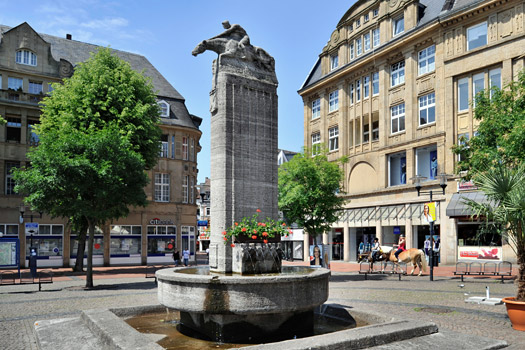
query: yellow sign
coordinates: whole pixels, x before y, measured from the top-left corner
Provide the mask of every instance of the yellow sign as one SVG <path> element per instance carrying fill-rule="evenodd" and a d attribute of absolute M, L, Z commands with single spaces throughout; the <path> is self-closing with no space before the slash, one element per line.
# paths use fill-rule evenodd
<path fill-rule="evenodd" d="M 423 213 L 423 220 L 429 223 L 435 221 L 436 219 L 436 203 L 434 202 L 429 202 L 424 204 Z"/>

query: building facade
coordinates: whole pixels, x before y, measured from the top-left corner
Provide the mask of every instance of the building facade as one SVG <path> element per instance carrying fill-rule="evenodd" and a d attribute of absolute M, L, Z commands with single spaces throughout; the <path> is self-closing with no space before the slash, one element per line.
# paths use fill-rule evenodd
<path fill-rule="evenodd" d="M 71 266 L 76 261 L 77 233 L 72 231 L 66 219 L 44 216 L 26 210 L 25 216 L 35 215 L 24 221 L 19 215 L 23 197 L 15 193 L 11 170 L 28 165 L 26 154 L 30 147 L 38 147 L 38 137 L 33 131 L 33 127 L 39 123 L 40 109 L 38 104 L 42 97 L 52 91 L 51 83 L 56 83 L 72 75 L 77 64 L 86 60 L 98 46 L 73 40 L 69 34 L 65 39 L 35 32 L 28 23 L 12 28 L 0 25 L 0 114 L 7 120 L 7 124 L 0 127 L 0 229 L 4 238 L 18 238 L 20 242 L 20 259 L 22 266 L 26 265 L 30 245 L 37 248 L 39 266 Z M 97 228 L 94 247 L 94 265 L 148 264 L 172 262 L 172 254 L 174 247 L 195 252 L 196 238 L 196 200 L 197 155 L 200 150 L 200 118 L 190 114 L 186 108 L 184 99 L 144 56 L 112 49 L 112 52 L 129 63 L 134 70 L 141 71 L 150 78 L 156 92 L 161 113 L 162 144 L 157 165 L 148 172 L 150 182 L 145 189 L 149 203 L 145 208 L 132 208 L 129 216 Z M 38 223 L 38 229 L 27 230 L 29 220 Z"/>
<path fill-rule="evenodd" d="M 324 236 L 324 244 L 332 243 L 332 259 L 337 247 L 340 258 L 346 261 L 356 261 L 360 241 L 367 243 L 377 236 L 383 246 L 397 243 L 400 233 L 407 237 L 407 247 L 423 248 L 424 241 L 429 235 L 429 224 L 423 218 L 423 206 L 430 199 L 427 191 L 432 190 L 436 209 L 435 228 L 436 239 L 440 240 L 440 262 L 453 263 L 461 259 L 515 260 L 515 256 L 507 244 L 496 236 L 476 237 L 479 222 L 473 222 L 462 204 L 462 197 L 480 197 L 471 184 L 463 182 L 459 176 L 448 176 L 444 196 L 439 183 L 439 174 L 453 174 L 459 157 L 451 152 L 451 147 L 476 134 L 477 123 L 473 118 L 473 95 L 482 90 L 501 86 L 515 78 L 525 65 L 524 0 L 366 0 L 359 0 L 343 15 L 299 92 L 304 102 L 304 145 L 310 148 L 322 143 L 328 147 L 330 160 L 348 155 L 350 161 L 344 165 L 345 180 L 342 187 L 347 202 L 338 222 L 333 225 L 332 231 Z M 418 175 L 423 177 L 421 197 L 417 192 L 412 181 Z"/>
<path fill-rule="evenodd" d="M 210 201 L 211 197 L 211 183 L 210 178 L 206 177 L 204 182 L 197 186 L 197 196 L 196 202 L 198 207 L 197 212 L 198 234 L 198 245 L 199 251 L 206 251 L 209 247 L 210 242 L 211 216 L 211 205 Z"/>

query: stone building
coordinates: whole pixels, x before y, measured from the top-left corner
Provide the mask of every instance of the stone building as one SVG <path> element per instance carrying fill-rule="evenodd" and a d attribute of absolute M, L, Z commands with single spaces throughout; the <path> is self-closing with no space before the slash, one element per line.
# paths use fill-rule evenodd
<path fill-rule="evenodd" d="M 350 161 L 344 165 L 345 178 L 343 188 L 347 202 L 339 221 L 333 225 L 332 231 L 324 236 L 324 243 L 343 244 L 344 260 L 355 261 L 360 240 L 366 242 L 377 236 L 383 246 L 397 243 L 399 234 L 406 234 L 408 247 L 423 248 L 424 241 L 429 235 L 429 224 L 422 219 L 423 204 L 430 200 L 428 192 L 418 195 L 412 180 L 417 175 L 423 176 L 422 192 L 432 191 L 436 208 L 435 233 L 441 242 L 440 259 L 442 263 L 454 263 L 461 259 L 516 260 L 508 245 L 496 236 L 475 238 L 479 223 L 471 221 L 462 203 L 461 197 L 484 198 L 471 184 L 463 182 L 458 176 L 447 177 L 444 196 L 439 185 L 439 174 L 454 174 L 458 157 L 452 153 L 451 147 L 476 133 L 476 123 L 473 119 L 473 96 L 481 90 L 494 86 L 501 87 L 511 80 L 523 69 L 525 60 L 524 0 L 359 0 L 343 15 L 299 92 L 304 102 L 304 145 L 311 148 L 322 143 L 328 147 L 330 160 L 347 155 Z"/>
<path fill-rule="evenodd" d="M 73 40 L 69 34 L 66 39 L 35 32 L 28 23 L 23 23 L 13 28 L 0 25 L 0 113 L 8 123 L 0 128 L 0 230 L 4 237 L 15 237 L 20 239 L 21 263 L 27 266 L 26 258 L 31 244 L 38 249 L 38 266 L 68 266 L 74 264 L 76 257 L 76 232 L 71 232 L 66 219 L 43 216 L 26 209 L 25 216 L 35 215 L 21 223 L 19 208 L 22 202 L 22 197 L 13 192 L 14 183 L 10 172 L 12 168 L 24 167 L 28 161 L 26 154 L 30 147 L 38 146 L 38 137 L 33 131 L 34 125 L 38 124 L 40 113 L 38 102 L 53 89 L 49 85 L 72 75 L 77 64 L 86 60 L 98 46 Z M 143 71 L 151 80 L 157 95 L 161 113 L 162 145 L 157 165 L 149 171 L 150 183 L 145 189 L 149 203 L 148 207 L 133 209 L 127 217 L 98 228 L 94 248 L 94 265 L 140 264 L 171 262 L 173 246 L 195 252 L 196 226 L 196 198 L 195 189 L 197 173 L 197 154 L 200 150 L 199 140 L 201 135 L 199 128 L 202 119 L 189 113 L 182 96 L 155 68 L 144 56 L 117 50 L 111 50 L 118 56 L 129 63 L 134 70 Z M 28 234 L 25 228 L 28 221 L 39 222 L 38 233 Z"/>

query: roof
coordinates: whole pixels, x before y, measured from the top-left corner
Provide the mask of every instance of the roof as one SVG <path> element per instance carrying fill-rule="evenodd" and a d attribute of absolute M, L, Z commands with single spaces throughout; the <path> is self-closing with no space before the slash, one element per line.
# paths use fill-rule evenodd
<path fill-rule="evenodd" d="M 142 72 L 145 76 L 150 78 L 157 96 L 161 99 L 171 99 L 168 102 L 175 119 L 162 118 L 163 124 L 184 126 L 192 128 L 198 128 L 199 124 L 188 112 L 184 103 L 185 99 L 144 56 L 129 52 L 118 50 L 111 48 L 111 51 L 120 58 L 129 63 L 132 69 L 138 72 Z M 100 46 L 79 41 L 62 38 L 42 33 L 38 33 L 43 40 L 51 44 L 51 54 L 56 61 L 62 59 L 66 60 L 75 66 L 82 62 L 86 61 Z M 0 37 L 13 28 L 5 25 L 0 25 Z"/>
<path fill-rule="evenodd" d="M 472 200 L 479 203 L 489 203 L 488 199 L 483 192 L 477 191 L 478 192 L 458 193 L 454 193 L 446 209 L 446 215 L 450 217 L 461 217 L 470 216 L 474 213 L 468 206 L 465 202 L 465 200 Z"/>
<path fill-rule="evenodd" d="M 413 28 L 385 43 L 381 44 L 380 48 L 385 47 L 392 43 L 402 39 L 412 34 L 428 24 L 446 17 L 487 0 L 418 0 L 424 9 L 417 25 Z M 323 76 L 319 57 L 304 82 L 299 91 L 299 92 L 313 84 L 334 74 L 342 68 L 352 65 L 371 55 L 373 55 L 376 50 L 375 49 L 360 57 L 332 72 Z M 352 12 L 351 9 L 357 7 L 358 1 L 345 14 L 338 24 L 338 26 L 342 24 L 347 16 Z"/>

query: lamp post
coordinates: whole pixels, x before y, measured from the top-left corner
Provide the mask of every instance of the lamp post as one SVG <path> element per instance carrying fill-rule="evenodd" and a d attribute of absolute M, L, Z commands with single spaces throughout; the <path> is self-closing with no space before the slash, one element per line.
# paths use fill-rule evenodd
<path fill-rule="evenodd" d="M 434 256 L 433 252 L 434 242 L 434 220 L 429 221 L 431 242 L 429 258 L 430 272 L 430 281 L 433 281 Z M 415 188 L 417 191 L 418 197 L 422 194 L 428 194 L 431 203 L 433 200 L 433 190 L 421 191 L 422 187 L 421 180 L 426 179 L 426 177 L 418 175 L 413 178 Z M 442 190 L 442 194 L 445 195 L 445 189 L 447 186 L 447 179 L 450 175 L 443 173 L 437 175 L 439 180 L 439 184 Z"/>
<path fill-rule="evenodd" d="M 19 208 L 20 214 L 21 223 L 23 223 L 23 219 L 25 218 L 29 218 L 31 223 L 32 221 L 33 223 L 33 218 L 42 218 L 43 212 L 39 212 L 38 216 L 35 214 L 29 214 L 25 215 L 26 208 L 24 204 L 22 203 Z M 32 248 L 33 244 L 33 234 L 31 231 L 30 241 L 30 245 Z"/>

